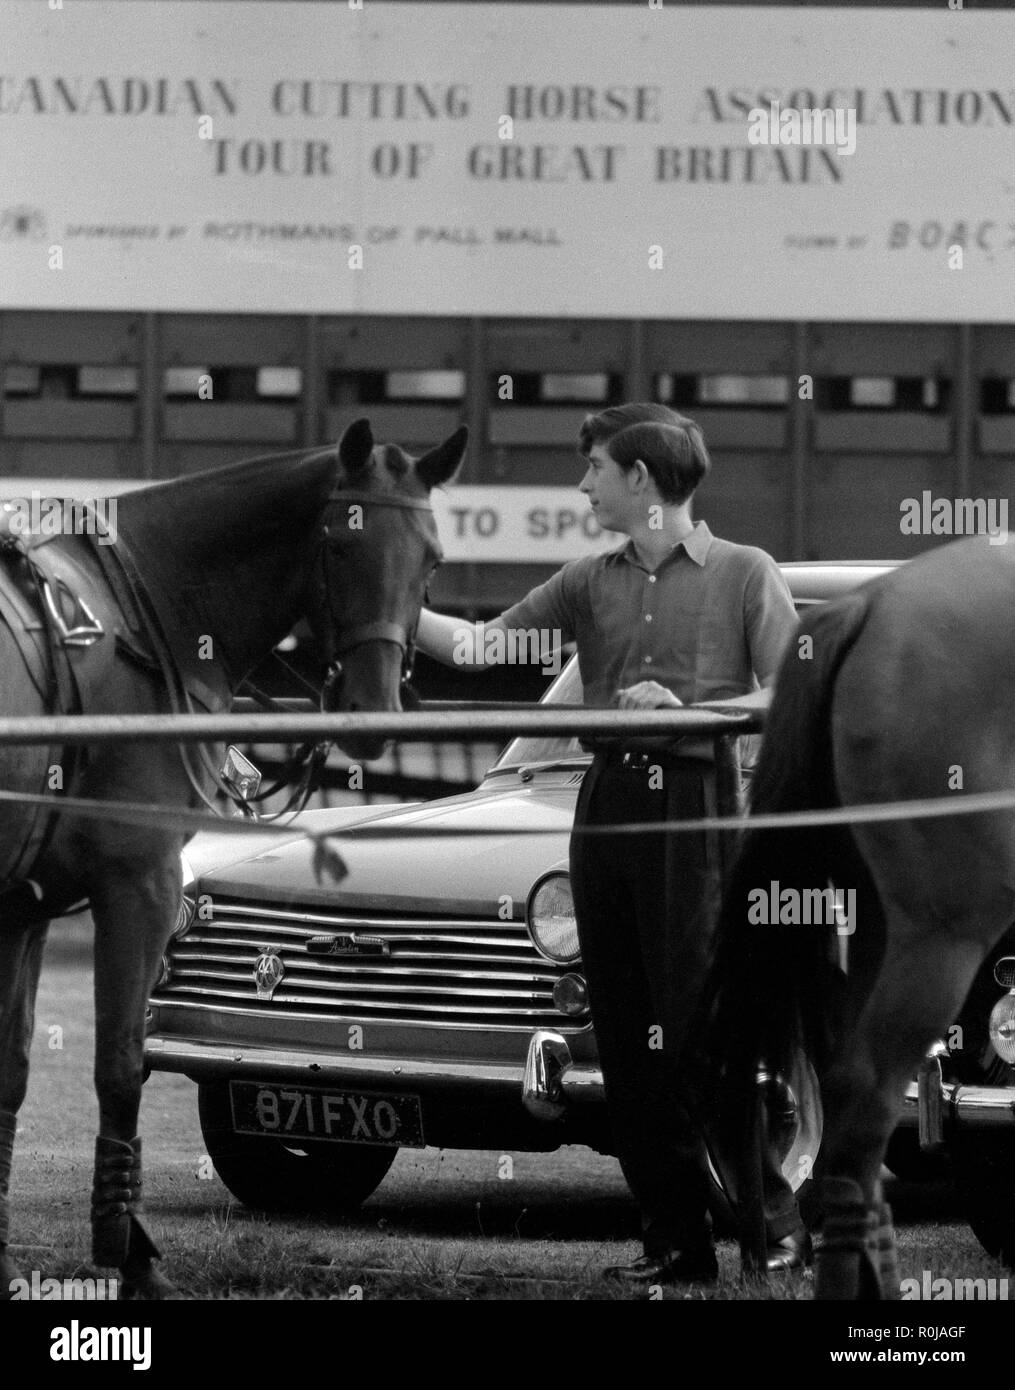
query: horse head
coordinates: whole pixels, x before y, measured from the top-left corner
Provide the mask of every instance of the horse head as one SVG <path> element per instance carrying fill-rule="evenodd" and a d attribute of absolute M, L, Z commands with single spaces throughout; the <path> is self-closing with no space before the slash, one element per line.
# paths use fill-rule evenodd
<path fill-rule="evenodd" d="M 368 420 L 360 419 L 346 429 L 339 446 L 339 470 L 326 515 L 323 578 L 315 626 L 329 660 L 340 664 L 340 679 L 332 693 L 329 706 L 343 712 L 401 710 L 401 685 L 411 671 L 413 640 L 428 581 L 443 557 L 428 496 L 432 488 L 448 481 L 459 468 L 469 433 L 464 426 L 417 460 L 396 445 L 376 445 Z M 385 742 L 374 737 L 338 741 L 346 755 L 367 760 L 381 755 Z"/>

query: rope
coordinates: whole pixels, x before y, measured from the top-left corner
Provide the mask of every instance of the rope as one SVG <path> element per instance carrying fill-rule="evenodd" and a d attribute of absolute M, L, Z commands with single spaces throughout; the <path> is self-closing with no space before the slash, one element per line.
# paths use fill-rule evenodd
<path fill-rule="evenodd" d="M 86 818 L 145 824 L 168 829 L 209 829 L 232 834 L 292 834 L 294 829 L 316 843 L 345 836 L 367 839 L 442 838 L 562 835 L 561 825 L 519 828 L 518 824 L 470 828 L 429 826 L 387 827 L 370 823 L 317 833 L 290 823 L 285 827 L 235 818 L 220 819 L 195 810 L 162 808 L 158 805 L 0 791 L 0 802 L 50 806 L 59 812 Z M 699 833 L 704 830 L 742 831 L 757 829 L 789 829 L 888 822 L 1015 811 L 1015 790 L 958 796 L 780 813 L 572 828 L 571 835 L 659 834 Z"/>

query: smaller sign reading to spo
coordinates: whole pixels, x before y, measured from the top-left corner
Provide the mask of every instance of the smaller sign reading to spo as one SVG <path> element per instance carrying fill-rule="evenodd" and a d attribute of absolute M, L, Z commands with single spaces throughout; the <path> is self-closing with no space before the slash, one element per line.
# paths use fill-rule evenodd
<path fill-rule="evenodd" d="M 578 487 L 551 487 L 466 485 L 435 492 L 432 498 L 445 559 L 450 562 L 558 563 L 615 548 L 625 539 L 616 532 L 602 530 Z"/>

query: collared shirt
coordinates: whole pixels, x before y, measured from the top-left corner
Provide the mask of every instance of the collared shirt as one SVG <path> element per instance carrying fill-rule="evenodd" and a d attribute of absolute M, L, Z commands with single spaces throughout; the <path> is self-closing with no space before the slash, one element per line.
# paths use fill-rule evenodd
<path fill-rule="evenodd" d="M 716 539 L 701 521 L 685 539 L 677 543 L 652 573 L 643 565 L 631 540 L 617 550 L 572 561 L 500 616 L 508 629 L 535 629 L 576 643 L 586 705 L 597 707 L 615 706 L 618 691 L 645 680 L 654 680 L 688 704 L 745 695 L 773 677 L 798 622 L 789 589 L 775 561 L 764 550 Z"/>

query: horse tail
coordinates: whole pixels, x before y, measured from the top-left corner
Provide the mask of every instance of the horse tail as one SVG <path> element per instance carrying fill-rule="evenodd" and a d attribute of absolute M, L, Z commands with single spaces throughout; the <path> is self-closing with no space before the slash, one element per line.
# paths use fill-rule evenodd
<path fill-rule="evenodd" d="M 802 1046 L 821 1072 L 831 1049 L 836 984 L 842 978 L 831 959 L 828 927 L 781 923 L 778 902 L 783 889 L 824 890 L 828 881 L 855 882 L 866 873 L 846 827 L 751 830 L 749 824 L 723 894 L 705 1000 L 706 1054 L 715 1070 L 715 1080 L 735 1111 L 738 1102 L 754 1094 L 758 1061 L 788 1076 Z M 768 714 L 751 797 L 752 815 L 829 808 L 838 805 L 832 756 L 831 709 L 836 677 L 867 620 L 871 597 L 861 590 L 804 616 L 797 639 L 785 654 Z M 845 862 L 851 878 L 841 877 Z"/>

